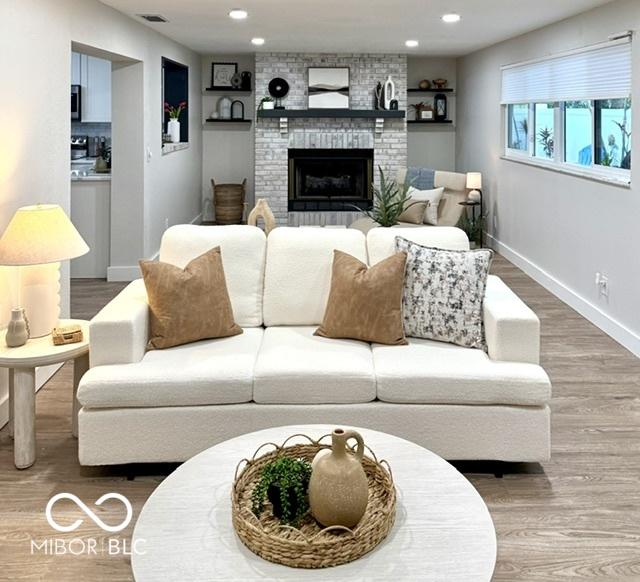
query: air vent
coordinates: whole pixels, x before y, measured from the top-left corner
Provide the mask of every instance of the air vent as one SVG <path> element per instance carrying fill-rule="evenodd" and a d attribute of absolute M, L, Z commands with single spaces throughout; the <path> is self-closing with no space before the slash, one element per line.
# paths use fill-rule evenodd
<path fill-rule="evenodd" d="M 138 16 L 148 21 L 149 22 L 160 23 L 169 22 L 166 18 L 161 15 L 155 14 L 139 14 Z"/>

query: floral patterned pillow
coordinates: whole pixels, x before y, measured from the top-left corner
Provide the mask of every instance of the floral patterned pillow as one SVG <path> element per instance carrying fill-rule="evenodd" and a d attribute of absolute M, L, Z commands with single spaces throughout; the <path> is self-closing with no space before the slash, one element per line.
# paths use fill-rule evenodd
<path fill-rule="evenodd" d="M 395 242 L 396 251 L 405 251 L 407 255 L 405 282 L 403 294 L 403 314 L 405 334 L 409 336 L 452 343 L 466 347 L 486 349 L 483 321 L 483 304 L 487 278 L 493 254 L 491 250 L 456 251 L 438 249 L 419 245 L 401 237 L 396 237 Z"/>

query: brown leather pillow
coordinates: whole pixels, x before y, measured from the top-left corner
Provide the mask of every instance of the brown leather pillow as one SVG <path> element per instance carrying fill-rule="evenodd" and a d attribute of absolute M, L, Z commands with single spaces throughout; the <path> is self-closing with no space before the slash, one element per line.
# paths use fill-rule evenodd
<path fill-rule="evenodd" d="M 345 338 L 391 345 L 407 345 L 403 327 L 402 300 L 407 253 L 399 252 L 369 268 L 362 262 L 350 255 L 335 249 L 332 270 L 331 288 L 322 324 L 316 331 L 315 335 L 332 338 Z"/>
<path fill-rule="evenodd" d="M 142 271 L 150 308 L 150 338 L 148 344 L 148 349 L 161 349 L 210 338 L 219 338 L 242 334 L 242 329 L 235 323 L 232 308 L 227 289 L 220 248 L 216 247 L 194 259 L 183 269 L 167 263 L 148 261 L 140 261 L 140 267 Z"/>

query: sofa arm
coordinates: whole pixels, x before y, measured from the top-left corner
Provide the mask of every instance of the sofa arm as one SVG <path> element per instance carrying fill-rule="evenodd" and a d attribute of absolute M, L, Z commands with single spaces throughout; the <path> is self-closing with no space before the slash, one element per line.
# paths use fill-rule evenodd
<path fill-rule="evenodd" d="M 124 289 L 93 318 L 90 324 L 90 361 L 92 367 L 111 364 L 122 364 L 140 362 L 145 352 L 148 339 L 149 311 L 146 292 L 143 280 L 139 279 L 132 282 Z"/>
<path fill-rule="evenodd" d="M 540 323 L 538 318 L 532 310 L 498 277 L 490 275 L 487 282 L 484 304 L 484 325 L 489 357 L 494 360 L 539 364 L 540 351 Z"/>

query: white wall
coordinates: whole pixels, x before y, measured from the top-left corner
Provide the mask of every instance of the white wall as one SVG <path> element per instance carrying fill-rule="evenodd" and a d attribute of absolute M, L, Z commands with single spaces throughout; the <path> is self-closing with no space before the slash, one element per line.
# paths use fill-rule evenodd
<path fill-rule="evenodd" d="M 173 223 L 189 221 L 199 213 L 201 184 L 200 77 L 200 58 L 193 52 L 94 0 L 5 0 L 0 3 L 0 20 L 3 24 L 0 39 L 0 68 L 2 75 L 0 98 L 0 124 L 7 139 L 0 140 L 0 233 L 5 227 L 18 207 L 39 202 L 59 203 L 68 213 L 70 204 L 69 149 L 70 123 L 69 100 L 71 45 L 73 41 L 142 61 L 144 69 L 145 112 L 144 123 L 145 142 L 151 149 L 153 156 L 145 171 L 144 189 L 145 209 L 144 223 L 134 225 L 138 235 L 145 238 L 143 246 L 146 257 L 157 251 L 166 216 Z M 190 149 L 167 156 L 160 156 L 161 95 L 160 90 L 160 56 L 166 56 L 189 65 L 192 84 L 190 119 Z M 6 323 L 8 315 L 6 278 L 0 271 L 0 327 Z M 63 265 L 61 287 L 63 315 L 69 311 L 68 265 Z M 0 380 L 0 402 L 6 385 L 4 375 Z"/>
<path fill-rule="evenodd" d="M 636 176 L 630 189 L 619 187 L 499 159 L 502 152 L 502 115 L 500 103 L 501 78 L 499 66 L 604 41 L 611 33 L 640 28 L 640 3 L 636 0 L 619 0 L 599 8 L 464 57 L 458 60 L 458 108 L 457 171 L 482 171 L 485 194 L 490 212 L 488 228 L 500 251 L 575 308 L 640 356 L 640 310 L 637 303 L 640 290 L 640 263 L 637 252 L 638 224 L 640 217 L 640 181 Z M 640 109 L 640 40 L 635 40 L 633 51 L 633 103 Z M 610 282 L 610 299 L 599 298 L 594 280 L 597 270 L 607 275 Z M 640 135 L 636 116 L 631 149 L 640 151 Z"/>
<path fill-rule="evenodd" d="M 450 171 L 455 171 L 456 123 L 456 96 L 447 93 L 449 114 L 450 118 L 454 120 L 454 125 L 408 125 L 408 166 L 427 167 L 439 170 Z M 457 63 L 455 58 L 427 57 L 409 57 L 407 61 L 408 69 L 408 87 L 418 87 L 419 82 L 423 79 L 430 80 L 444 78 L 448 80 L 448 86 L 457 89 Z M 408 93 L 409 103 L 416 103 L 421 101 L 432 102 L 434 93 Z M 407 115 L 409 120 L 415 118 L 415 110 L 409 109 Z"/>
<path fill-rule="evenodd" d="M 204 55 L 201 60 L 202 74 L 202 120 L 203 124 L 202 135 L 202 191 L 204 215 L 204 220 L 213 220 L 211 178 L 215 179 L 217 183 L 241 183 L 246 177 L 247 181 L 246 191 L 247 215 L 254 205 L 254 144 L 255 100 L 253 95 L 228 93 L 232 100 L 240 99 L 245 105 L 245 118 L 254 120 L 253 124 L 207 124 L 203 121 L 217 110 L 217 104 L 223 93 L 207 93 L 203 90 L 211 84 L 211 62 L 238 62 L 238 72 L 247 71 L 252 72 L 252 89 L 254 85 L 255 58 L 253 54 L 231 55 Z"/>

